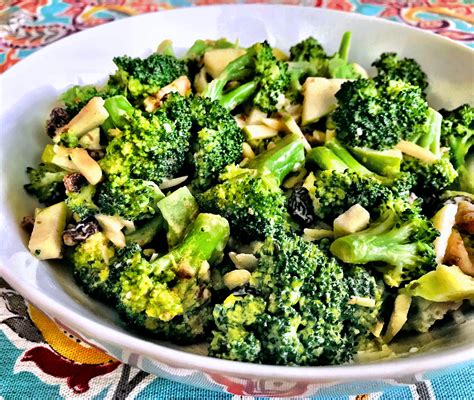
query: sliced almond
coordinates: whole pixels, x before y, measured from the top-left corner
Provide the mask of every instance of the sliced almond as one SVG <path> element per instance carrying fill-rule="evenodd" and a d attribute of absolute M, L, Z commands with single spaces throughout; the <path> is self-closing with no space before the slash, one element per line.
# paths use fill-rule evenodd
<path fill-rule="evenodd" d="M 430 163 L 435 162 L 439 158 L 430 151 L 414 143 L 402 140 L 394 147 L 399 150 L 403 153 L 415 158 L 419 159 L 425 162 Z"/>

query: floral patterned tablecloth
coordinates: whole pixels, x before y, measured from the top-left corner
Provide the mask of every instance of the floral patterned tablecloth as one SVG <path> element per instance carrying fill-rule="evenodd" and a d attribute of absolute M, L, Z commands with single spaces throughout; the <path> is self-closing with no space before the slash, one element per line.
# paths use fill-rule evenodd
<path fill-rule="evenodd" d="M 0 278 L 0 399 L 53 399 L 57 398 L 100 399 L 153 399 L 238 399 L 242 397 L 211 392 L 182 385 L 158 378 L 124 364 L 89 346 L 29 304 Z M 160 11 L 178 7 L 228 3 L 260 3 L 266 0 L 167 0 L 0 0 L 0 73 L 35 51 L 70 34 L 121 18 L 142 13 Z M 277 0 L 272 3 L 303 5 L 328 8 L 359 13 L 389 19 L 445 36 L 474 48 L 474 0 L 304 0 Z M 473 399 L 474 387 L 474 366 L 470 365 L 453 374 L 382 393 L 362 394 L 354 398 L 360 399 Z M 238 388 L 233 388 L 233 392 L 239 393 Z"/>

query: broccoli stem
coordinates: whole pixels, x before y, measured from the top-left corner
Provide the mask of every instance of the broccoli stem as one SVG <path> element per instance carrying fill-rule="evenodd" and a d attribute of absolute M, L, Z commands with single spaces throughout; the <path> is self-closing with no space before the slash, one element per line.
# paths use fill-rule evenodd
<path fill-rule="evenodd" d="M 258 170 L 261 174 L 272 173 L 277 179 L 279 184 L 281 184 L 283 180 L 290 172 L 295 170 L 301 166 L 305 160 L 304 145 L 299 135 L 295 134 L 290 134 L 281 139 L 274 147 L 260 154 L 249 162 L 246 166 L 246 168 Z"/>
<path fill-rule="evenodd" d="M 348 169 L 348 167 L 340 158 L 335 155 L 333 151 L 326 147 L 320 146 L 310 150 L 306 157 L 306 162 L 315 164 L 323 170 L 333 170 L 338 172 L 342 172 Z"/>
<path fill-rule="evenodd" d="M 351 43 L 352 32 L 348 31 L 343 34 L 338 52 L 340 58 L 347 62 Z"/>
<path fill-rule="evenodd" d="M 327 135 L 326 138 L 325 146 L 329 148 L 340 160 L 346 164 L 349 169 L 362 175 L 373 176 L 377 176 L 373 172 L 368 169 L 355 159 L 346 148 L 342 146 L 338 140 L 332 135 Z"/>
<path fill-rule="evenodd" d="M 117 95 L 109 98 L 105 100 L 104 105 L 105 109 L 109 112 L 109 116 L 107 119 L 102 125 L 103 130 L 106 132 L 110 129 L 115 128 L 123 128 L 127 122 L 127 116 L 131 114 L 134 110 L 134 108 L 127 99 L 127 98 L 121 95 Z"/>
<path fill-rule="evenodd" d="M 429 150 L 438 157 L 440 155 L 441 137 L 442 115 L 433 109 L 428 107 L 427 119 L 424 125 L 418 132 L 409 139 L 409 141 L 414 143 L 423 148 Z"/>
<path fill-rule="evenodd" d="M 134 231 L 126 235 L 126 244 L 136 243 L 142 247 L 150 243 L 158 233 L 162 230 L 164 225 L 162 216 L 158 215 L 147 222 L 142 226 Z"/>
<path fill-rule="evenodd" d="M 208 271 L 209 265 L 220 261 L 223 255 L 223 252 L 229 238 L 230 232 L 229 224 L 225 218 L 213 214 L 201 213 L 196 218 L 189 228 L 189 230 L 182 242 L 179 244 L 167 254 L 151 263 L 155 266 L 155 274 L 159 275 L 163 271 L 171 267 L 186 277 L 201 275 Z"/>
<path fill-rule="evenodd" d="M 344 262 L 351 264 L 364 264 L 372 262 L 384 262 L 397 267 L 408 266 L 412 266 L 416 264 L 416 259 L 417 247 L 415 243 L 402 244 L 409 240 L 413 230 L 411 222 L 394 229 L 395 219 L 393 216 L 388 216 L 380 222 L 365 230 L 336 239 L 331 245 L 330 250 L 333 254 Z"/>
<path fill-rule="evenodd" d="M 242 74 L 245 73 L 254 61 L 255 49 L 250 48 L 247 52 L 227 65 L 218 78 L 211 81 L 201 95 L 214 100 L 219 100 L 222 96 L 225 87 L 229 81 L 241 78 Z"/>
<path fill-rule="evenodd" d="M 232 110 L 239 105 L 243 103 L 254 94 L 259 84 L 255 81 L 251 81 L 244 84 L 230 91 L 221 97 L 220 102 L 221 105 L 228 110 Z"/>

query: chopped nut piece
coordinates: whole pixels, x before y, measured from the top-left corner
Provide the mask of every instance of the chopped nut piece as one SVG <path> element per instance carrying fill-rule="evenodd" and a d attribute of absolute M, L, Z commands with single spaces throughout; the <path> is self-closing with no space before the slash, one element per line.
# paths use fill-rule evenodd
<path fill-rule="evenodd" d="M 458 208 L 456 216 L 456 223 L 462 231 L 464 231 L 470 234 L 474 234 L 474 204 L 464 200 L 458 203 Z"/>
<path fill-rule="evenodd" d="M 86 179 L 81 174 L 77 173 L 73 173 L 66 175 L 63 180 L 65 188 L 66 188 L 66 192 L 79 192 L 82 187 L 87 183 Z"/>
<path fill-rule="evenodd" d="M 239 269 L 241 270 L 234 270 L 227 273 L 223 276 L 223 280 L 226 287 L 231 290 L 237 287 L 242 286 L 248 283 L 251 275 L 250 272 L 244 269 Z"/>
<path fill-rule="evenodd" d="M 78 224 L 68 229 L 63 232 L 63 241 L 65 245 L 69 246 L 73 246 L 85 240 L 90 236 L 100 231 L 99 230 L 99 225 L 96 220 L 91 219 L 91 220 L 79 222 Z"/>
<path fill-rule="evenodd" d="M 466 274 L 474 277 L 474 264 L 467 251 L 463 240 L 461 236 L 457 230 L 453 229 L 448 241 L 444 262 L 448 264 L 452 264 L 456 265 Z"/>

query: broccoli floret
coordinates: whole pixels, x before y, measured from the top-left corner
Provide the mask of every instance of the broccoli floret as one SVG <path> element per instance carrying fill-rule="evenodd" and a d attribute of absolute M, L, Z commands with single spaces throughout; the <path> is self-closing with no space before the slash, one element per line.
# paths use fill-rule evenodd
<path fill-rule="evenodd" d="M 425 198 L 443 191 L 449 187 L 454 181 L 458 175 L 449 158 L 449 154 L 442 154 L 441 147 L 441 136 L 442 116 L 430 107 L 427 112 L 427 121 L 410 135 L 407 135 L 406 139 L 411 142 L 429 151 L 433 154 L 434 161 L 430 162 L 407 156 L 404 159 L 401 166 L 401 170 L 414 176 L 415 180 L 414 191 L 420 196 Z"/>
<path fill-rule="evenodd" d="M 197 197 L 201 210 L 218 214 L 228 219 L 234 236 L 243 240 L 250 240 L 261 239 L 286 226 L 288 222 L 288 215 L 286 209 L 286 199 L 278 184 L 277 180 L 271 175 L 260 176 L 255 170 L 240 169 L 240 174 L 213 187 Z"/>
<path fill-rule="evenodd" d="M 427 198 L 431 195 L 439 193 L 445 190 L 454 182 L 458 175 L 458 174 L 451 163 L 448 154 L 445 154 L 439 159 L 433 162 L 426 162 L 412 157 L 406 156 L 401 165 L 402 171 L 409 174 L 413 177 L 413 191 L 423 198 Z"/>
<path fill-rule="evenodd" d="M 441 136 L 442 144 L 450 148 L 451 161 L 457 170 L 465 164 L 465 160 L 470 151 L 471 147 L 474 146 L 474 107 L 472 107 L 467 104 L 464 104 L 451 111 L 443 110 L 440 111 L 444 118 L 442 123 Z"/>
<path fill-rule="evenodd" d="M 183 121 L 169 119 L 164 110 L 148 117 L 138 110 L 134 110 L 128 118 L 128 124 L 124 126 L 122 134 L 111 140 L 106 149 L 106 154 L 100 162 L 101 168 L 107 175 L 122 179 L 136 178 L 153 181 L 158 184 L 166 178 L 170 178 L 176 175 L 183 167 L 189 148 L 190 133 L 183 130 Z"/>
<path fill-rule="evenodd" d="M 258 325 L 258 320 L 264 313 L 266 306 L 265 302 L 262 298 L 251 295 L 241 296 L 232 295 L 228 296 L 222 304 L 216 304 L 213 311 L 213 318 L 217 329 L 213 331 L 213 337 L 209 347 L 209 355 L 220 358 L 231 360 L 251 362 L 259 362 L 261 359 L 261 352 L 262 348 L 261 343 L 253 331 Z"/>
<path fill-rule="evenodd" d="M 219 77 L 210 82 L 203 93 L 203 97 L 207 97 L 213 100 L 218 100 L 226 109 L 233 110 L 236 106 L 245 102 L 253 96 L 253 104 L 265 112 L 272 112 L 277 110 L 277 104 L 285 92 L 289 84 L 289 76 L 287 72 L 287 66 L 284 62 L 277 60 L 273 54 L 272 49 L 266 41 L 262 43 L 258 43 L 249 48 L 245 54 L 228 64 Z M 239 80 L 239 86 L 223 93 L 228 83 L 235 80 Z"/>
<path fill-rule="evenodd" d="M 321 59 L 324 60 L 328 58 L 327 54 L 321 44 L 313 37 L 308 37 L 290 48 L 290 57 L 291 61 L 312 61 Z"/>
<path fill-rule="evenodd" d="M 286 199 L 279 186 L 285 175 L 304 161 L 304 150 L 300 139 L 295 137 L 289 137 L 290 141 L 282 139 L 274 148 L 263 153 L 247 168 L 230 168 L 227 174 L 222 174 L 223 182 L 196 197 L 202 210 L 221 215 L 228 219 L 234 236 L 244 240 L 262 239 L 276 231 L 288 228 L 289 215 L 286 209 Z"/>
<path fill-rule="evenodd" d="M 410 204 L 398 199 L 388 201 L 380 207 L 381 216 L 366 229 L 337 239 L 330 245 L 330 252 L 344 262 L 351 264 L 370 264 L 376 266 L 378 270 L 384 273 L 384 280 L 388 285 L 398 287 L 405 281 L 416 279 L 435 267 L 436 263 L 433 242 L 439 233 L 434 227 L 430 220 L 423 216 L 417 202 Z"/>
<path fill-rule="evenodd" d="M 110 299 L 109 270 L 115 255 L 115 248 L 102 232 L 98 232 L 89 237 L 83 242 L 76 246 L 70 257 L 73 267 L 73 275 L 77 283 L 86 293 L 96 298 L 105 300 Z"/>
<path fill-rule="evenodd" d="M 426 122 L 428 107 L 420 88 L 402 81 L 360 79 L 343 83 L 336 95 L 338 106 L 331 117 L 336 125 L 336 136 L 345 145 L 352 147 L 366 147 L 377 150 L 392 148 L 404 137 L 408 137 Z"/>
<path fill-rule="evenodd" d="M 380 292 L 373 277 L 362 269 L 354 269 L 350 272 L 348 281 L 344 280 L 345 274 L 341 265 L 313 244 L 293 235 L 276 235 L 272 238 L 267 238 L 258 253 L 259 263 L 257 269 L 252 273 L 248 289 L 243 293 L 233 293 L 220 305 L 215 305 L 214 314 L 216 324 L 210 348 L 210 355 L 226 359 L 284 365 L 307 365 L 336 364 L 348 361 L 352 358 L 362 340 L 376 321 L 380 302 Z M 375 307 L 364 307 L 350 300 L 357 296 Z"/>
<path fill-rule="evenodd" d="M 95 203 L 96 187 L 91 185 L 85 185 L 77 192 L 68 192 L 67 197 L 65 201 L 68 208 L 73 214 L 74 218 L 78 221 L 80 221 L 95 215 L 99 213 L 99 209 Z"/>
<path fill-rule="evenodd" d="M 78 113 L 92 98 L 97 96 L 104 97 L 106 93 L 97 89 L 94 85 L 87 85 L 81 86 L 77 85 L 72 87 L 65 92 L 60 96 L 60 100 L 64 102 L 66 110 L 70 117 L 72 117 Z M 77 147 L 75 146 L 67 146 L 70 147 Z"/>
<path fill-rule="evenodd" d="M 196 97 L 191 100 L 191 116 L 193 123 L 193 130 L 197 130 L 195 137 L 193 152 L 193 162 L 195 170 L 193 185 L 196 189 L 201 190 L 206 189 L 216 182 L 219 174 L 226 166 L 240 161 L 242 157 L 242 145 L 244 138 L 242 132 L 229 112 L 216 101 Z"/>
<path fill-rule="evenodd" d="M 29 167 L 26 170 L 30 183 L 23 186 L 28 193 L 37 197 L 39 201 L 48 205 L 58 202 L 64 199 L 65 195 L 65 189 L 63 181 L 64 177 L 68 174 L 68 172 L 52 164 L 40 164 L 37 169 Z"/>
<path fill-rule="evenodd" d="M 348 57 L 351 39 L 351 32 L 346 32 L 342 37 L 339 50 L 333 56 L 328 56 L 320 44 L 314 38 L 310 37 L 290 48 L 291 60 L 288 64 L 288 73 L 290 76 L 290 85 L 286 96 L 295 103 L 301 101 L 302 93 L 302 85 L 307 77 L 321 77 L 345 79 L 356 79 L 360 78 L 360 73 L 356 71 L 354 64 L 348 62 Z"/>
<path fill-rule="evenodd" d="M 160 189 L 154 182 L 137 179 L 130 179 L 123 182 L 116 180 L 107 181 L 99 186 L 97 197 L 97 204 L 101 213 L 114 216 L 117 215 L 127 220 L 135 221 L 145 219 L 154 215 L 157 211 L 157 204 L 164 196 Z"/>
<path fill-rule="evenodd" d="M 330 223 L 339 215 L 346 211 L 353 205 L 358 204 L 365 208 L 375 210 L 390 197 L 391 191 L 386 187 L 369 177 L 347 170 L 343 172 L 339 172 L 332 170 L 320 171 L 316 176 L 312 173 L 307 177 L 303 186 L 307 189 L 313 202 L 314 214 L 318 219 L 326 221 Z"/>
<path fill-rule="evenodd" d="M 119 277 L 115 286 L 118 309 L 127 321 L 136 327 L 159 335 L 165 339 L 173 339 L 174 341 L 191 342 L 201 339 L 208 329 L 212 313 L 210 306 L 209 275 L 210 266 L 220 262 L 229 237 L 229 226 L 226 220 L 218 216 L 210 214 L 199 214 L 191 226 L 183 241 L 167 254 L 152 261 L 146 260 L 136 244 L 126 249 L 127 257 L 119 263 Z"/>
<path fill-rule="evenodd" d="M 427 77 L 419 65 L 414 59 L 406 58 L 399 59 L 396 53 L 391 52 L 387 53 L 382 53 L 378 59 L 371 64 L 377 68 L 378 77 L 382 77 L 383 79 L 394 80 L 400 80 L 411 84 L 417 86 L 423 91 L 428 86 Z"/>
<path fill-rule="evenodd" d="M 465 164 L 458 169 L 458 174 L 459 190 L 473 194 L 474 194 L 474 152 L 467 155 L 465 160 Z"/>
<path fill-rule="evenodd" d="M 384 286 L 382 282 L 377 282 L 367 269 L 362 266 L 357 266 L 351 267 L 345 266 L 344 270 L 345 274 L 344 278 L 348 289 L 349 299 L 344 311 L 345 319 L 350 323 L 346 323 L 347 329 L 352 332 L 352 337 L 355 341 L 354 346 L 359 348 L 367 343 L 368 333 L 377 323 L 380 315 L 384 296 Z"/>
<path fill-rule="evenodd" d="M 107 91 L 112 94 L 122 94 L 138 103 L 145 97 L 158 92 L 160 88 L 170 83 L 181 76 L 187 75 L 188 70 L 185 62 L 173 56 L 154 53 L 146 58 L 132 58 L 127 56 L 115 57 L 113 60 L 118 68 L 117 72 L 113 75 L 111 75 L 107 84 Z"/>

